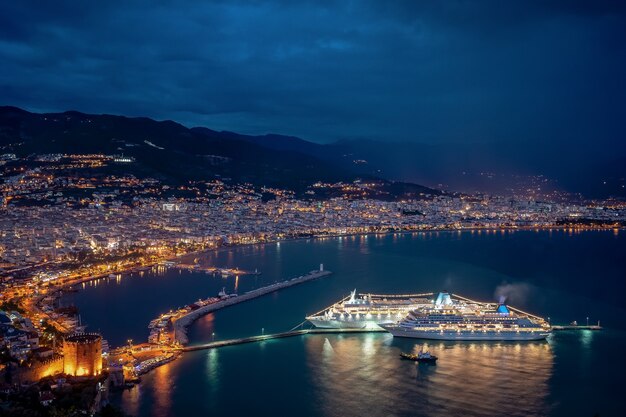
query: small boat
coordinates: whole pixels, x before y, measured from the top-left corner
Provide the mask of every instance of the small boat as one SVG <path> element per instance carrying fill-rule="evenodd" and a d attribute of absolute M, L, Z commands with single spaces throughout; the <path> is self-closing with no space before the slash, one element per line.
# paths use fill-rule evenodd
<path fill-rule="evenodd" d="M 403 353 L 405 352 L 400 353 L 400 358 L 411 360 L 422 363 L 429 363 L 436 364 L 438 357 L 432 354 L 428 351 L 425 352 L 421 351 L 416 355 L 416 354 Z"/>

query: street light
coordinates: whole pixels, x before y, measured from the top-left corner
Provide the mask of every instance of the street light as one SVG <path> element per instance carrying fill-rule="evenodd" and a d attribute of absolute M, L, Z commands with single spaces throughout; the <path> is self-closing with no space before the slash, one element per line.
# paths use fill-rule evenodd
<path fill-rule="evenodd" d="M 212 341 L 214 341 L 214 338 L 215 334 L 213 331 L 212 336 Z"/>

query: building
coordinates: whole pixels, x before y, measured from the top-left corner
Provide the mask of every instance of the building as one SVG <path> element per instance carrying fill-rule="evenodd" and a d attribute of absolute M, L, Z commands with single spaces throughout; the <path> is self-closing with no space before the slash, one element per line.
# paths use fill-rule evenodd
<path fill-rule="evenodd" d="M 102 371 L 102 336 L 96 333 L 76 333 L 65 338 L 63 347 L 64 361 L 63 369 L 65 374 L 73 376 L 98 376 Z"/>

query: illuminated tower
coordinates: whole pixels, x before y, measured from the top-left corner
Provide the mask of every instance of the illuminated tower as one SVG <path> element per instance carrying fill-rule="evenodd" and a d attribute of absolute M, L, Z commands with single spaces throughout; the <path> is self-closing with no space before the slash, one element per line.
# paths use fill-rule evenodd
<path fill-rule="evenodd" d="M 76 333 L 65 338 L 63 347 L 64 359 L 64 373 L 73 376 L 88 376 L 92 377 L 100 374 L 102 370 L 102 337 L 96 333 Z"/>

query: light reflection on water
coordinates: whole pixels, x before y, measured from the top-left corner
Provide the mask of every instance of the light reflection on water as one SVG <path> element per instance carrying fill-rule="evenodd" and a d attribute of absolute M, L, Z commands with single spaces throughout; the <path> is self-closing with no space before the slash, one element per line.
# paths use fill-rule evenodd
<path fill-rule="evenodd" d="M 584 331 L 580 331 L 580 339 L 583 346 L 587 348 L 590 346 L 593 336 L 594 331 L 590 330 L 582 330 Z"/>
<path fill-rule="evenodd" d="M 421 344 L 413 340 L 395 340 L 389 335 L 366 334 L 361 336 L 311 337 L 306 338 L 307 360 L 313 383 L 321 394 L 318 400 L 326 416 L 342 416 L 348 408 L 351 415 L 372 415 L 373 409 L 377 415 L 462 415 L 477 416 L 494 415 L 523 416 L 548 414 L 548 383 L 552 373 L 554 358 L 550 345 L 546 342 L 506 343 L 482 342 L 478 343 L 438 342 Z M 418 364 L 398 358 L 401 351 L 419 351 L 422 347 L 439 356 L 438 365 Z"/>
<path fill-rule="evenodd" d="M 414 339 L 394 339 L 390 334 L 309 335 L 184 354 L 182 358 L 170 363 L 147 375 L 139 386 L 116 396 L 116 401 L 129 415 L 167 417 L 194 415 L 252 415 L 276 417 L 282 415 L 333 417 L 366 416 L 518 416 L 623 415 L 624 405 L 619 384 L 623 379 L 624 360 L 620 357 L 624 335 L 619 332 L 591 333 L 588 346 L 580 332 L 558 332 L 547 342 L 494 342 L 426 341 Z M 426 348 L 439 357 L 438 365 L 418 364 L 399 358 L 399 352 L 415 352 Z M 606 357 L 611 357 L 611 366 L 605 367 Z M 605 355 L 598 359 L 598 350 Z"/>
<path fill-rule="evenodd" d="M 153 395 L 154 400 L 152 414 L 157 416 L 160 412 L 160 410 L 169 410 L 172 405 L 171 393 L 173 382 L 171 371 L 172 368 L 167 366 L 162 366 L 154 369 L 154 377 L 152 387 L 154 392 Z"/>
<path fill-rule="evenodd" d="M 241 293 L 283 277 L 296 276 L 321 261 L 335 273 L 327 279 L 315 281 L 202 317 L 189 330 L 191 344 L 239 337 L 287 330 L 302 320 L 304 316 L 336 301 L 350 289 L 385 292 L 416 292 L 446 289 L 480 299 L 488 299 L 499 285 L 524 282 L 532 288 L 517 307 L 552 318 L 554 324 L 592 316 L 608 328 L 601 332 L 557 332 L 549 343 L 428 342 L 425 346 L 440 357 L 439 365 L 431 367 L 400 360 L 398 353 L 419 350 L 422 341 L 392 338 L 386 334 L 336 335 L 314 335 L 184 354 L 182 358 L 167 365 L 171 379 L 157 377 L 156 373 L 147 374 L 139 387 L 123 392 L 119 401 L 129 415 L 171 417 L 194 415 L 317 416 L 500 415 L 626 415 L 622 389 L 626 365 L 623 353 L 626 334 L 609 330 L 624 327 L 624 234 L 594 233 L 571 237 L 565 232 L 508 232 L 504 234 L 452 233 L 420 233 L 362 237 L 282 243 L 279 251 L 275 245 L 238 247 L 202 255 L 201 264 L 263 271 L 261 276 L 241 276 L 237 287 Z M 118 345 L 131 336 L 140 340 L 147 336 L 146 324 L 157 313 L 216 293 L 225 285 L 232 292 L 236 278 L 225 280 L 198 273 L 176 271 L 175 277 L 154 279 L 149 272 L 144 279 L 123 279 L 121 285 L 104 285 L 78 293 L 82 298 L 81 311 L 94 329 L 99 328 Z M 589 291 L 589 276 L 598 277 L 598 285 Z M 112 299 L 117 301 L 117 309 L 109 309 Z M 157 410 L 156 402 L 169 407 Z"/>

